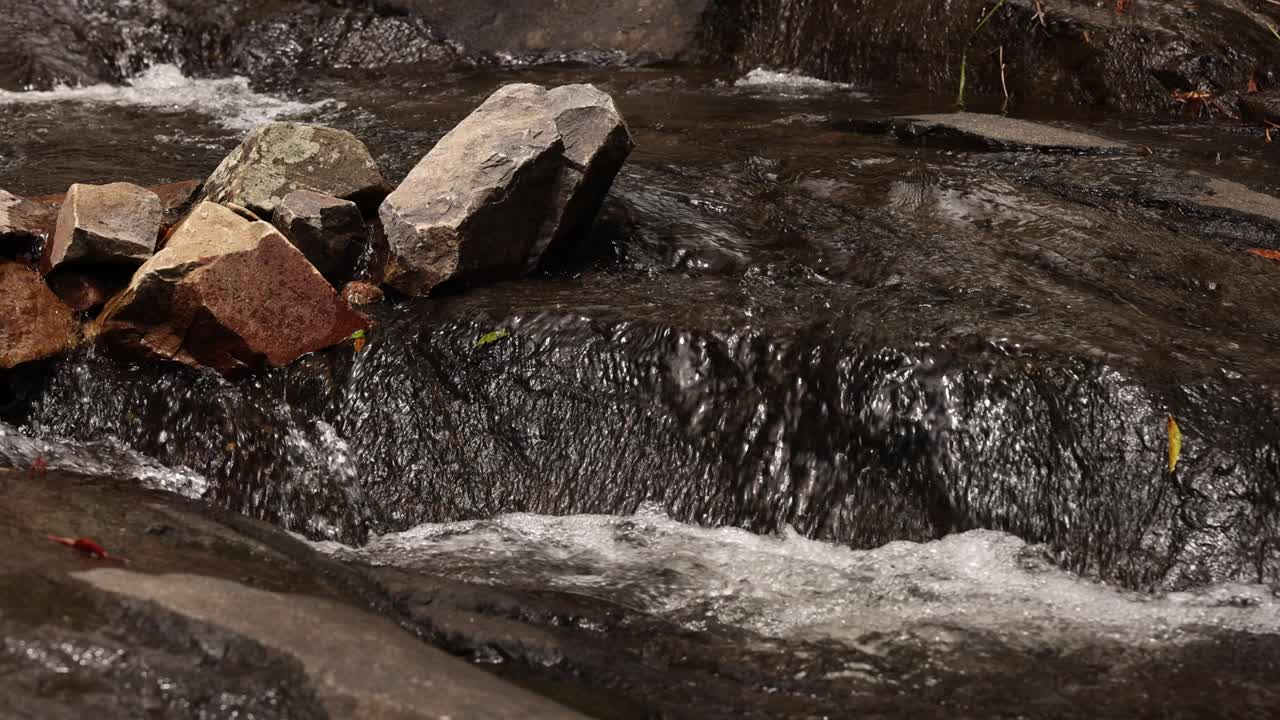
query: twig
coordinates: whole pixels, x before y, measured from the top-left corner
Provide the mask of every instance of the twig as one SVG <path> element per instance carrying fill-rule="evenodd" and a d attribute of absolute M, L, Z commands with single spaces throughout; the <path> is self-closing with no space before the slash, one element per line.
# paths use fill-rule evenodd
<path fill-rule="evenodd" d="M 1039 21 L 1042 28 L 1047 27 L 1046 23 L 1044 10 L 1040 0 L 1034 0 L 1036 12 L 1034 19 Z M 1280 0 L 1267 0 L 1279 4 L 1280 4 Z"/>
<path fill-rule="evenodd" d="M 1007 106 L 1009 95 L 1006 82 L 1005 70 L 1006 66 L 1003 57 L 1003 46 L 1000 46 L 999 51 L 999 62 L 1001 83 L 1004 100 Z"/>
<path fill-rule="evenodd" d="M 1005 4 L 1006 0 L 998 0 L 994 6 L 985 14 L 967 39 L 962 52 L 962 60 L 960 72 L 960 77 L 959 90 L 956 104 L 958 109 L 963 109 L 964 105 L 964 96 L 966 84 L 967 64 L 967 52 L 971 43 L 976 36 L 1000 8 Z"/>

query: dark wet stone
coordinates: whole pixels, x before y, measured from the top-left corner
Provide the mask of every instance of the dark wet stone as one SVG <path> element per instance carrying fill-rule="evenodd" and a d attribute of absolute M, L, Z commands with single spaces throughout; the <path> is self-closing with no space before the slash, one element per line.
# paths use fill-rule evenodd
<path fill-rule="evenodd" d="M 944 145 L 958 145 L 990 150 L 1020 150 L 1101 154 L 1120 154 L 1138 152 L 1125 144 L 1077 131 L 1044 124 L 989 114 L 962 113 L 895 118 L 882 125 L 902 141 Z"/>
<path fill-rule="evenodd" d="M 60 268 L 50 273 L 45 279 L 49 287 L 65 305 L 78 312 L 84 312 L 100 309 L 113 297 L 128 286 L 133 273 L 132 268 L 114 269 L 108 265 L 99 267 Z"/>
<path fill-rule="evenodd" d="M 837 0 L 797 3 L 786 0 L 752 0 L 736 3 L 717 3 L 707 16 L 707 49 L 745 69 L 763 65 L 863 86 L 926 90 L 953 99 L 959 88 L 959 60 L 963 52 L 967 60 L 967 96 L 999 98 L 1007 86 L 1014 109 L 1054 102 L 1065 107 L 1094 106 L 1129 112 L 1180 112 L 1170 98 L 1172 91 L 1208 90 L 1230 100 L 1255 72 L 1261 78 L 1273 68 L 1276 21 L 1267 7 L 1214 2 L 1176 9 L 1160 3 L 1132 2 L 1122 17 L 1111 2 L 1010 0 L 1000 8 L 978 34 L 973 30 L 993 4 L 984 0 L 964 0 L 941 6 L 922 0 L 891 4 L 868 0 Z"/>
<path fill-rule="evenodd" d="M 1240 96 L 1239 105 L 1241 119 L 1245 122 L 1257 125 L 1280 124 L 1280 91 L 1275 90 L 1251 93 Z"/>
<path fill-rule="evenodd" d="M 689 60 L 697 56 L 703 15 L 714 3 L 709 0 L 527 0 L 517 4 L 495 0 L 385 0 L 385 5 L 426 18 L 437 25 L 446 37 L 461 44 L 468 52 L 514 58 L 525 62 L 574 60 L 611 63 Z"/>
<path fill-rule="evenodd" d="M 367 234 L 360 210 L 354 203 L 321 193 L 299 190 L 286 195 L 274 212 L 273 223 L 332 284 L 339 286 L 351 278 L 354 263 L 366 243 Z"/>

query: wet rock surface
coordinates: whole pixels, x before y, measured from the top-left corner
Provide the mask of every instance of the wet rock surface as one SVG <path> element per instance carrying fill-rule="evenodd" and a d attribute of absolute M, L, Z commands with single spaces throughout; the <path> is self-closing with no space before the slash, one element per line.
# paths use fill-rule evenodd
<path fill-rule="evenodd" d="M 24 265 L 10 261 L 0 260 L 0 368 L 9 369 L 21 364 L 53 356 L 68 350 L 74 341 L 78 326 L 70 311 L 45 284 L 39 274 Z"/>
<path fill-rule="evenodd" d="M 50 264 L 55 268 L 64 264 L 123 264 L 140 265 L 154 254 L 163 216 L 163 207 L 157 194 L 127 182 L 100 186 L 73 184 L 61 204 L 56 231 L 51 241 Z"/>
<path fill-rule="evenodd" d="M 299 250 L 267 223 L 247 221 L 226 208 L 205 201 L 173 232 L 164 249 L 138 270 L 128 288 L 107 307 L 98 322 L 97 340 L 121 354 L 209 367 L 228 372 L 266 365 L 283 366 L 310 352 L 336 344 L 366 325 L 364 319 L 349 308 Z"/>
<path fill-rule="evenodd" d="M 247 714 L 267 718 L 387 717 L 575 717 L 573 713 L 436 651 L 374 612 L 397 617 L 375 582 L 318 554 L 278 530 L 163 493 L 143 491 L 116 479 L 0 470 L 0 536 L 13 551 L 0 564 L 0 623 L 6 634 L 0 649 L 0 688 L 8 712 L 43 718 L 83 717 L 87 713 L 106 718 L 221 716 Z M 129 562 L 126 567 L 91 558 L 44 538 L 50 532 L 90 537 Z M 380 651 L 352 654 L 363 643 L 377 643 Z M 373 660 L 378 657 L 397 666 L 379 668 Z"/>
<path fill-rule="evenodd" d="M 1172 92 L 1202 91 L 1224 100 L 1222 107 L 1231 109 L 1253 75 L 1266 91 L 1275 81 L 1274 37 L 1271 28 L 1277 25 L 1277 10 L 1262 3 L 1127 3 L 1124 14 L 1117 13 L 1114 4 L 1070 0 L 1048 4 L 1025 0 L 1006 2 L 978 34 L 973 32 L 992 4 L 977 0 L 941 5 L 925 2 L 889 6 L 870 0 L 752 0 L 744 3 L 717 3 L 708 19 L 708 48 L 745 69 L 762 65 L 793 69 L 830 80 L 852 82 L 863 87 L 921 88 L 954 98 L 958 90 L 960 57 L 966 56 L 968 94 L 998 96 L 1006 89 L 1016 104 L 1050 102 L 1134 112 L 1177 112 Z"/>
<path fill-rule="evenodd" d="M 208 178 L 203 186 L 202 199 L 218 203 L 231 203 L 245 207 L 263 219 L 269 219 L 278 203 L 292 191 L 307 190 L 351 201 L 370 211 L 377 206 L 390 189 L 364 144 L 349 132 L 318 126 L 293 123 L 272 123 L 252 130 L 244 141 L 225 158 Z"/>
<path fill-rule="evenodd" d="M 703 0 L 559 0 L 534 0 L 516 5 L 505 2 L 453 0 L 385 0 L 386 6 L 429 19 L 451 40 L 459 43 L 471 54 L 495 55 L 524 62 L 569 60 L 622 63 L 689 60 L 697 57 L 703 15 L 713 3 Z"/>
<path fill-rule="evenodd" d="M 359 208 L 353 203 L 320 193 L 303 190 L 290 193 L 276 207 L 273 217 L 273 223 L 331 283 L 340 286 L 351 277 L 354 264 L 367 242 L 367 233 Z"/>

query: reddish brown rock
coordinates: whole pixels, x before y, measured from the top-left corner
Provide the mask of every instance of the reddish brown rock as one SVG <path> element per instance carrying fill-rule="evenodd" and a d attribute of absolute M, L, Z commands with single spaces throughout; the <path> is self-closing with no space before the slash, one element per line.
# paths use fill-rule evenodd
<path fill-rule="evenodd" d="M 109 303 L 97 325 L 97 340 L 112 351 L 133 357 L 164 359 L 230 373 L 253 367 L 286 365 L 302 355 L 342 342 L 355 331 L 367 327 L 367 320 L 353 310 L 293 245 L 268 223 L 249 221 L 220 205 L 203 201 L 173 232 L 164 248 L 138 270 L 128 288 Z"/>
<path fill-rule="evenodd" d="M 384 293 L 382 289 L 375 285 L 366 282 L 352 281 L 345 285 L 342 292 L 343 298 L 350 304 L 354 306 L 370 305 L 380 303 L 384 298 Z"/>
<path fill-rule="evenodd" d="M 57 215 L 57 209 L 42 203 L 22 198 L 0 189 L 0 256 L 34 262 L 41 247 L 53 233 Z"/>
<path fill-rule="evenodd" d="M 0 261 L 0 369 L 8 369 L 20 364 L 53 356 L 66 351 L 74 342 L 77 324 L 69 308 L 62 304 L 50 289 L 46 286 L 38 273 L 16 262 Z"/>
<path fill-rule="evenodd" d="M 197 193 L 201 186 L 201 182 L 197 180 L 188 180 L 179 182 L 147 187 L 148 190 L 156 194 L 160 199 L 163 212 L 163 224 L 166 229 L 178 222 L 187 212 L 195 202 Z"/>

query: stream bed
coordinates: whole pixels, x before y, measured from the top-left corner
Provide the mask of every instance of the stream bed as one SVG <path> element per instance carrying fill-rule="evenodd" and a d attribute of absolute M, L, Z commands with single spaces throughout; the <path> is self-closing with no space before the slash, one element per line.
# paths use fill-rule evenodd
<path fill-rule="evenodd" d="M 1211 123 L 1037 116 L 1144 150 L 1120 156 L 1056 154 L 912 143 L 863 130 L 863 121 L 950 109 L 938 96 L 884 96 L 785 72 L 641 68 L 351 72 L 301 81 L 290 93 L 257 91 L 247 79 L 189 79 L 174 66 L 155 65 L 124 85 L 0 93 L 0 187 L 26 196 L 62 192 L 72 182 L 160 183 L 203 178 L 252 125 L 279 118 L 347 128 L 368 144 L 389 180 L 397 182 L 437 140 L 500 84 L 592 82 L 615 96 L 638 145 L 614 188 L 586 252 L 526 279 L 379 306 L 365 351 L 337 348 L 239 381 L 183 369 L 125 364 L 85 351 L 7 376 L 0 404 L 0 464 L 25 469 L 39 456 L 55 469 L 136 480 L 280 525 L 332 555 L 414 587 L 415 574 L 510 594 L 581 632 L 554 654 L 458 631 L 435 638 L 447 648 L 583 710 L 622 717 L 939 717 L 1264 716 L 1276 707 L 1280 659 L 1280 396 L 1280 266 L 1243 250 L 1279 247 L 1273 218 L 1178 203 L 1187 178 L 1220 177 L 1261 193 L 1280 193 L 1275 148 L 1250 129 Z M 1175 416 L 1186 436 L 1177 472 L 1168 473 L 1166 417 Z M 672 632 L 669 644 L 645 645 L 654 626 Z"/>

